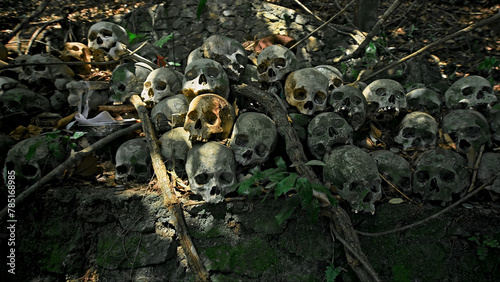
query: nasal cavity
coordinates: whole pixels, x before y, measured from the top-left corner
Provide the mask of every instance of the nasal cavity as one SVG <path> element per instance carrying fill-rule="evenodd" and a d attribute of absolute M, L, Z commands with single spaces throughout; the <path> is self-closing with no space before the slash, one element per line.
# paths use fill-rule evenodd
<path fill-rule="evenodd" d="M 391 95 L 388 100 L 390 102 L 388 103 L 395 104 L 396 100 L 394 99 L 396 99 L 394 95 Z"/>
<path fill-rule="evenodd" d="M 196 129 L 198 130 L 202 128 L 202 126 L 201 119 L 198 119 L 195 123 L 195 129 Z"/>
<path fill-rule="evenodd" d="M 221 193 L 220 189 L 216 186 L 214 186 L 210 191 L 210 195 L 212 196 L 216 195 L 220 195 Z"/>
<path fill-rule="evenodd" d="M 199 78 L 199 79 L 198 83 L 201 84 L 207 84 L 207 80 L 205 75 L 203 74 L 201 74 Z"/>

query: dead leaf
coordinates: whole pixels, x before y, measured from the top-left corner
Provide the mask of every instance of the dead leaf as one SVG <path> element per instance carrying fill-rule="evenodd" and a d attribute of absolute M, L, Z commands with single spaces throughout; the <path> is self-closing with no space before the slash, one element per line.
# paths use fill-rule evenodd
<path fill-rule="evenodd" d="M 400 198 L 391 198 L 393 199 L 389 200 L 389 203 L 394 204 L 399 204 L 404 202 L 404 200 Z"/>
<path fill-rule="evenodd" d="M 379 139 L 382 135 L 382 134 L 381 130 L 380 130 L 371 123 L 370 122 L 371 133 L 375 138 Z"/>
<path fill-rule="evenodd" d="M 65 128 L 67 124 L 68 124 L 73 120 L 76 113 L 75 111 L 74 113 L 61 119 L 57 122 L 57 127 L 55 128 L 60 129 Z"/>
<path fill-rule="evenodd" d="M 21 125 L 19 126 L 10 133 L 9 136 L 18 141 L 40 135 L 42 131 L 43 130 L 39 127 L 31 124 L 27 126 L 29 127 L 25 127 Z"/>

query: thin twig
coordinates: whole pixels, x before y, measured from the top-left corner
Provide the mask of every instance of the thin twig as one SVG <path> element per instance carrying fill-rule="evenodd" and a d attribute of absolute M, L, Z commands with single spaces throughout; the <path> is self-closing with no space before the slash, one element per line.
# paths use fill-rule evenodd
<path fill-rule="evenodd" d="M 399 193 L 409 201 L 409 202 L 414 203 L 413 201 L 397 188 L 392 182 L 385 178 L 383 174 L 379 173 L 379 175 L 385 182 Z"/>
<path fill-rule="evenodd" d="M 484 152 L 485 148 L 485 144 L 483 144 L 480 149 L 480 152 L 477 159 L 473 169 L 473 174 L 470 186 L 467 192 L 468 193 L 470 193 L 474 188 L 477 177 L 479 166 L 481 162 L 482 156 Z"/>

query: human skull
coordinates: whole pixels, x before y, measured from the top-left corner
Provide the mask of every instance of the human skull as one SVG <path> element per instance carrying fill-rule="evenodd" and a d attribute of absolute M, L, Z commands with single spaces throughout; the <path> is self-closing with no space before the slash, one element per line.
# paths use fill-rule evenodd
<path fill-rule="evenodd" d="M 190 133 L 190 139 L 193 141 L 200 141 L 205 142 L 212 138 L 223 140 L 229 137 L 234 123 L 235 113 L 231 105 L 222 97 L 216 94 L 204 94 L 197 96 L 190 102 L 184 125 L 184 129 Z"/>
<path fill-rule="evenodd" d="M 430 89 L 426 88 L 417 88 L 407 93 L 406 96 L 408 110 L 415 111 L 420 111 L 429 113 L 431 115 L 437 114 L 441 111 L 442 100 L 441 96 L 434 91 Z"/>
<path fill-rule="evenodd" d="M 115 156 L 116 164 L 115 168 L 116 174 L 115 179 L 122 182 L 129 182 L 133 181 L 140 182 L 147 182 L 152 176 L 152 163 L 148 145 L 145 138 L 136 138 L 124 142 L 118 149 Z"/>
<path fill-rule="evenodd" d="M 122 27 L 114 23 L 102 21 L 94 24 L 89 30 L 88 35 L 88 47 L 91 49 L 98 49 L 103 51 L 107 53 L 111 58 L 115 59 L 119 59 L 120 53 L 124 51 L 123 49 L 123 45 L 128 46 L 129 42 L 129 37 L 126 30 Z"/>
<path fill-rule="evenodd" d="M 410 165 L 406 159 L 399 155 L 392 152 L 388 150 L 380 150 L 369 153 L 375 161 L 377 165 L 378 171 L 382 175 L 399 189 L 406 193 L 411 193 L 411 172 Z M 385 185 L 385 181 L 382 182 L 382 187 L 387 187 L 390 185 Z"/>
<path fill-rule="evenodd" d="M 120 65 L 116 67 L 112 74 L 111 78 L 110 89 L 111 94 L 110 97 L 110 101 L 115 102 L 124 102 L 133 95 L 140 95 L 144 87 L 144 83 L 149 75 L 153 69 L 146 64 L 142 63 L 138 63 L 128 62 Z"/>
<path fill-rule="evenodd" d="M 363 91 L 363 94 L 367 100 L 368 106 L 367 112 L 372 120 L 383 122 L 387 122 L 391 120 L 401 112 L 399 111 L 406 109 L 407 105 L 405 91 L 402 85 L 397 81 L 389 79 L 378 79 L 369 84 Z"/>
<path fill-rule="evenodd" d="M 439 131 L 437 122 L 432 116 L 424 112 L 416 111 L 417 112 L 412 112 L 405 116 L 399 127 L 398 135 L 394 139 L 395 142 L 403 146 L 404 151 L 410 148 L 419 148 L 434 147 L 437 142 L 438 131 Z"/>
<path fill-rule="evenodd" d="M 420 155 L 415 164 L 415 168 L 413 180 L 413 192 L 416 194 L 422 194 L 425 199 L 437 201 L 448 202 L 452 200 L 452 195 L 460 193 L 469 185 L 469 172 L 467 168 L 467 161 L 459 154 L 450 150 L 446 150 L 441 148 L 437 148 L 426 151 Z"/>
<path fill-rule="evenodd" d="M 187 102 L 186 97 L 182 94 L 177 94 L 179 95 L 171 96 L 162 100 L 151 109 L 151 119 L 158 133 L 162 133 L 167 131 L 175 127 L 183 127 L 185 119 L 189 106 Z"/>
<path fill-rule="evenodd" d="M 279 45 L 272 45 L 267 47 L 258 55 L 257 62 L 257 68 L 259 80 L 262 83 L 271 83 L 279 81 L 285 79 L 288 74 L 298 69 L 298 61 L 294 53 L 287 48 Z"/>
<path fill-rule="evenodd" d="M 247 166 L 261 164 L 268 160 L 270 153 L 273 151 L 277 141 L 278 136 L 276 126 L 272 120 L 267 116 L 265 114 L 253 112 L 247 112 L 240 115 L 236 120 L 229 145 L 234 152 L 236 161 L 243 166 Z"/>
<path fill-rule="evenodd" d="M 5 160 L 4 173 L 4 181 L 6 178 L 6 174 L 10 171 L 15 171 L 16 181 L 16 185 L 30 185 L 41 179 L 42 176 L 56 167 L 66 158 L 66 151 L 60 142 L 60 138 L 54 138 L 44 135 L 39 135 L 19 142 L 10 149 Z"/>
<path fill-rule="evenodd" d="M 143 85 L 143 89 L 141 95 L 142 100 L 147 103 L 158 103 L 165 98 L 173 96 L 177 94 L 181 93 L 182 89 L 184 76 L 179 72 L 175 70 L 168 68 L 157 68 L 159 69 L 152 70 L 147 77 Z"/>
<path fill-rule="evenodd" d="M 286 99 L 289 104 L 297 108 L 301 114 L 311 115 L 317 112 L 325 111 L 327 105 L 328 79 L 319 71 L 313 68 L 305 68 L 292 72 L 287 78 L 285 84 L 285 89 Z"/>
<path fill-rule="evenodd" d="M 242 44 L 231 38 L 219 35 L 213 35 L 206 39 L 200 49 L 203 53 L 203 57 L 214 60 L 220 63 L 224 69 L 228 77 L 232 81 L 238 81 L 243 72 L 248 60 L 245 50 Z"/>
<path fill-rule="evenodd" d="M 333 112 L 337 113 L 343 117 L 352 126 L 354 130 L 358 130 L 364 123 L 366 118 L 367 104 L 366 99 L 358 88 L 349 85 L 345 85 L 337 88 L 330 92 L 329 96 L 328 94 L 327 104 L 333 108 Z"/>
<path fill-rule="evenodd" d="M 228 99 L 230 90 L 229 84 L 229 80 L 221 64 L 211 59 L 199 59 L 192 62 L 186 67 L 183 82 L 182 91 L 189 101 L 193 100 L 196 96 L 207 93 L 217 94 L 226 99 Z"/>
<path fill-rule="evenodd" d="M 91 52 L 88 46 L 82 43 L 78 42 L 68 42 L 64 44 L 63 49 L 59 57 L 62 61 L 69 62 L 79 61 L 84 62 L 91 62 Z M 84 75 L 89 74 L 91 70 L 91 64 L 83 64 L 81 65 L 71 66 L 73 71 L 79 74 Z"/>
<path fill-rule="evenodd" d="M 491 120 L 490 125 L 491 133 L 491 137 L 493 140 L 500 141 L 500 104 L 495 104 L 492 108 L 490 112 L 490 116 Z"/>
<path fill-rule="evenodd" d="M 24 88 L 14 88 L 4 92 L 0 94 L 0 117 L 4 117 L 8 116 L 12 114 L 23 114 L 32 115 L 46 111 L 50 108 L 50 104 L 49 100 L 45 97 L 38 94 L 28 89 Z"/>
<path fill-rule="evenodd" d="M 498 165 L 500 162 L 500 153 L 487 152 L 483 154 L 478 170 L 477 179 L 484 183 L 494 176 L 499 173 Z M 487 189 L 493 191 L 500 194 L 500 179 L 498 176 L 491 185 L 486 188 Z"/>
<path fill-rule="evenodd" d="M 355 212 L 362 211 L 374 213 L 375 209 L 374 202 L 381 198 L 381 180 L 378 174 L 377 166 L 374 160 L 368 153 L 357 147 L 350 145 L 344 145 L 334 149 L 325 155 L 323 161 L 325 165 L 323 168 L 323 173 L 324 181 L 333 184 L 337 189 L 339 195 L 351 205 Z"/>
<path fill-rule="evenodd" d="M 485 108 L 489 110 L 492 104 L 497 101 L 496 97 L 489 81 L 481 76 L 468 76 L 458 80 L 454 83 L 451 86 L 445 93 L 444 98 L 446 105 L 449 109 L 473 109 L 481 111 Z"/>
<path fill-rule="evenodd" d="M 458 110 L 453 110 L 444 117 L 442 121 L 442 125 L 443 133 L 448 134 L 456 145 L 457 151 L 465 155 L 471 146 L 476 152 L 479 152 L 481 146 L 490 142 L 491 135 L 487 121 L 483 115 L 477 111 L 465 109 L 460 109 Z"/>
<path fill-rule="evenodd" d="M 212 203 L 217 203 L 223 201 L 226 194 L 232 191 L 232 187 L 236 180 L 235 173 L 236 164 L 233 151 L 227 147 L 215 141 L 194 145 L 188 152 L 186 163 L 186 170 L 190 186 L 192 192 L 202 197 L 205 202 Z"/>
<path fill-rule="evenodd" d="M 165 133 L 161 136 L 159 140 L 161 143 L 161 154 L 166 167 L 168 170 L 175 171 L 177 175 L 181 178 L 185 178 L 187 175 L 185 169 L 187 156 L 188 152 L 191 148 L 191 143 L 189 139 L 189 133 L 185 131 L 182 127 L 177 127 Z"/>
<path fill-rule="evenodd" d="M 65 89 L 60 89 L 59 85 L 66 85 L 74 76 L 74 72 L 58 58 L 49 54 L 39 54 L 29 57 L 25 62 L 32 65 L 22 67 L 22 71 L 19 75 L 20 82 L 30 85 L 32 89 L 36 89 L 41 95 L 40 91 L 46 93 L 52 92 L 55 85 L 60 91 Z M 54 64 L 52 63 L 62 63 L 60 64 Z"/>
<path fill-rule="evenodd" d="M 329 82 L 329 86 L 328 88 L 329 92 L 333 91 L 334 89 L 339 87 L 343 85 L 343 80 L 341 72 L 336 68 L 332 66 L 328 65 L 320 65 L 313 67 L 318 70 L 322 73 L 328 78 Z"/>
<path fill-rule="evenodd" d="M 315 158 L 321 160 L 327 152 L 329 152 L 336 146 L 348 144 L 352 143 L 353 128 L 347 123 L 347 121 L 337 114 L 332 112 L 325 112 L 317 115 L 311 120 L 308 126 L 308 132 L 307 143 L 309 150 Z"/>
<path fill-rule="evenodd" d="M 21 88 L 26 87 L 18 81 L 12 78 L 4 76 L 0 76 L 0 95 L 8 90 L 15 88 Z"/>

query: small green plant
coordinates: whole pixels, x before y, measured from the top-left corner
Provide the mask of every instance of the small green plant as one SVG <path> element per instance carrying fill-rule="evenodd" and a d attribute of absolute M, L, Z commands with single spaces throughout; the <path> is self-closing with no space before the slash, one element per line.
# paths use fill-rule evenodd
<path fill-rule="evenodd" d="M 201 15 L 205 10 L 206 8 L 206 4 L 207 0 L 199 0 L 198 6 L 196 14 L 198 20 L 200 19 Z"/>
<path fill-rule="evenodd" d="M 327 268 L 325 272 L 326 280 L 328 282 L 334 282 L 336 278 L 340 273 L 341 272 L 341 268 L 339 267 L 334 267 L 334 265 L 332 262 Z"/>
<path fill-rule="evenodd" d="M 483 236 L 483 240 L 481 240 L 481 236 L 478 234 L 475 235 L 477 236 L 473 236 L 467 239 L 474 242 L 477 244 L 477 256 L 478 254 L 480 260 L 485 260 L 488 255 L 489 249 L 500 248 L 500 243 L 495 239 L 491 237 L 493 236 L 487 235 Z"/>

